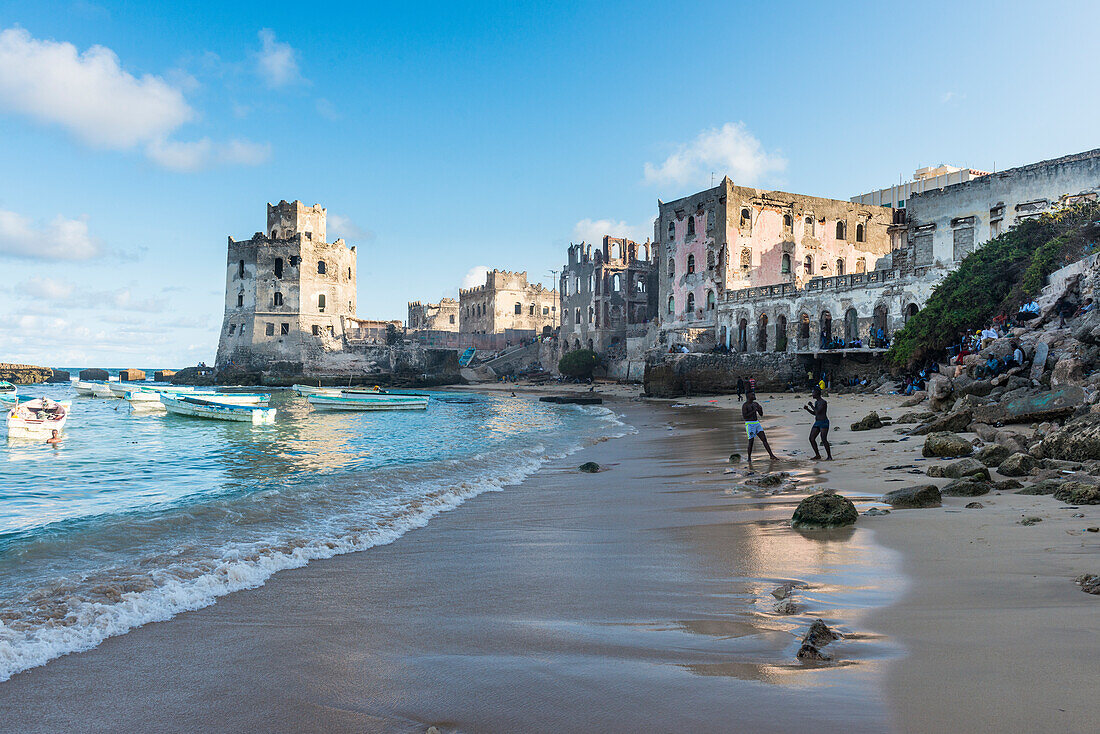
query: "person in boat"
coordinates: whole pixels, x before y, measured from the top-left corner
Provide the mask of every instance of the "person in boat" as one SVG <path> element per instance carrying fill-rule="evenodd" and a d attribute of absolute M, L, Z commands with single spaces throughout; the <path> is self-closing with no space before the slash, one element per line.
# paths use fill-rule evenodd
<path fill-rule="evenodd" d="M 46 441 L 47 444 L 54 445 L 61 443 L 61 437 L 58 430 L 54 429 L 51 436 Z"/>

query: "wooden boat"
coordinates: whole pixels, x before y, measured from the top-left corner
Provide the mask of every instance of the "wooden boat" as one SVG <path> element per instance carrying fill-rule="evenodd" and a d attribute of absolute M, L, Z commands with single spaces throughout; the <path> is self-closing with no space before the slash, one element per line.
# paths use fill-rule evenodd
<path fill-rule="evenodd" d="M 7 413 L 8 438 L 46 439 L 51 437 L 53 431 L 62 432 L 67 421 L 71 404 L 54 401 L 47 398 L 40 398 L 21 403 L 16 403 Z"/>
<path fill-rule="evenodd" d="M 429 400 L 428 396 L 412 395 L 384 394 L 357 394 L 343 393 L 339 395 L 319 394 L 308 395 L 307 399 L 312 406 L 317 409 L 338 410 L 425 410 Z"/>
<path fill-rule="evenodd" d="M 172 396 L 162 393 L 159 398 L 166 410 L 175 414 L 208 419 L 242 422 L 249 422 L 255 425 L 274 424 L 276 409 L 263 407 L 255 404 L 234 404 L 221 401 L 220 396 L 216 399 L 210 399 L 205 396 L 200 397 L 180 395 Z"/>
<path fill-rule="evenodd" d="M 126 392 L 127 392 L 147 387 L 146 384 L 130 382 L 110 382 L 107 384 L 112 396 L 119 398 L 123 398 Z"/>
<path fill-rule="evenodd" d="M 296 384 L 291 387 L 300 396 L 307 396 L 313 394 L 328 394 L 339 395 L 342 389 L 338 387 L 318 387 Z"/>
<path fill-rule="evenodd" d="M 9 382 L 5 381 L 0 381 L 0 405 L 8 405 L 16 403 L 18 399 L 16 391 L 16 387 Z"/>
<path fill-rule="evenodd" d="M 106 384 L 93 381 L 84 381 L 78 380 L 73 382 L 73 386 L 78 395 L 89 396 L 95 395 L 96 388 L 100 386 L 106 387 Z"/>
<path fill-rule="evenodd" d="M 0 381 L 0 394 L 8 393 L 11 394 L 15 394 L 17 388 L 13 384 L 7 381 Z"/>

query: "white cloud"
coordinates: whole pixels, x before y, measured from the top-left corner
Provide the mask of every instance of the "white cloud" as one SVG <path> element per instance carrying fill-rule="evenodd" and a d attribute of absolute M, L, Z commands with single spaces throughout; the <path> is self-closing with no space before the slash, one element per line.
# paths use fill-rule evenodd
<path fill-rule="evenodd" d="M 240 165 L 255 166 L 267 161 L 271 156 L 270 144 L 258 144 L 243 140 L 233 140 L 226 143 L 216 143 L 207 138 L 191 142 L 175 141 L 158 141 L 147 146 L 146 152 L 149 158 L 163 167 L 176 171 L 191 172 L 205 169 L 218 165 Z"/>
<path fill-rule="evenodd" d="M 262 49 L 256 56 L 258 71 L 269 88 L 276 88 L 288 85 L 301 79 L 297 59 L 297 52 L 288 43 L 277 41 L 273 30 L 266 28 L 259 31 L 258 35 L 262 44 Z"/>
<path fill-rule="evenodd" d="M 66 219 L 59 215 L 48 223 L 37 225 L 29 219 L 15 212 L 0 209 L 0 255 L 31 259 L 52 260 L 85 260 L 98 256 L 101 251 L 100 243 L 89 235 L 87 223 L 84 219 Z"/>
<path fill-rule="evenodd" d="M 338 121 L 342 119 L 342 116 L 333 103 L 326 99 L 322 98 L 318 98 L 315 103 L 315 107 L 319 115 L 331 121 Z"/>
<path fill-rule="evenodd" d="M 660 164 L 645 163 L 644 178 L 646 183 L 708 186 L 712 172 L 718 176 L 729 175 L 736 183 L 744 185 L 757 185 L 768 177 L 771 173 L 783 171 L 787 161 L 780 156 L 765 151 L 759 140 L 752 135 L 742 123 L 727 123 L 721 127 L 704 130 L 690 143 L 682 144 Z"/>
<path fill-rule="evenodd" d="M 941 104 L 947 104 L 954 101 L 960 101 L 966 98 L 965 94 L 952 91 L 946 91 L 941 97 Z"/>
<path fill-rule="evenodd" d="M 374 237 L 373 232 L 359 226 L 348 217 L 335 213 L 329 212 L 327 216 L 328 232 L 330 242 L 341 237 L 354 243 L 368 240 Z"/>
<path fill-rule="evenodd" d="M 590 243 L 599 243 L 606 234 L 613 237 L 625 238 L 638 242 L 643 242 L 652 238 L 653 228 L 652 222 L 646 225 L 631 225 L 621 220 L 604 219 L 594 220 L 586 217 L 575 224 L 573 234 L 575 240 Z"/>
<path fill-rule="evenodd" d="M 113 306 L 118 310 L 131 311 L 150 313 L 159 313 L 165 311 L 167 303 L 163 300 L 151 298 L 141 299 L 135 298 L 130 289 L 121 289 L 112 293 L 110 299 Z"/>
<path fill-rule="evenodd" d="M 486 281 L 486 277 L 490 270 L 487 266 L 478 265 L 471 268 L 463 277 L 461 285 L 461 289 L 467 289 L 481 285 L 485 285 Z"/>
<path fill-rule="evenodd" d="M 32 277 L 19 282 L 19 289 L 22 293 L 38 299 L 51 300 L 49 301 L 67 299 L 74 292 L 75 286 L 69 282 L 47 277 Z"/>
<path fill-rule="evenodd" d="M 34 39 L 25 29 L 13 28 L 0 32 L 0 109 L 21 113 L 42 122 L 59 125 L 93 146 L 121 150 L 164 138 L 194 116 L 181 91 L 158 76 L 148 75 L 137 78 L 122 69 L 116 53 L 97 44 L 80 55 L 73 44 Z"/>

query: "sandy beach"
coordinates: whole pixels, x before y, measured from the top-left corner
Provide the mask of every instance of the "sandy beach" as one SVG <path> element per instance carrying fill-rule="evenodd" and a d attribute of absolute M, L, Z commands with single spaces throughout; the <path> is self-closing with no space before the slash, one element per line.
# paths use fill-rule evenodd
<path fill-rule="evenodd" d="M 637 385 L 600 389 L 636 433 L 590 446 L 511 487 L 478 496 L 391 544 L 282 572 L 257 589 L 233 594 L 208 607 L 110 639 L 92 651 L 66 656 L 0 684 L 0 729 L 15 731 L 423 731 L 434 725 L 442 731 L 725 731 L 770 732 L 1090 731 L 1093 713 L 1087 692 L 1100 688 L 1091 642 L 1100 628 L 1093 597 L 1080 592 L 1071 579 L 1095 568 L 1100 536 L 1082 530 L 1100 521 L 1096 506 L 1068 509 L 1051 498 L 996 493 L 981 498 L 984 510 L 962 509 L 969 499 L 945 498 L 943 507 L 861 518 L 853 530 L 800 534 L 786 523 L 801 497 L 828 486 L 867 509 L 887 490 L 929 481 L 919 439 L 898 435 L 893 427 L 853 434 L 847 425 L 872 410 L 900 416 L 897 396 L 835 396 L 831 403 L 835 462 L 809 462 L 803 396 L 763 395 L 766 429 L 782 461 L 755 460 L 755 472 L 788 471 L 795 482 L 772 490 L 746 485 L 748 466 L 727 461 L 745 447 L 733 397 L 641 402 Z M 818 665 L 796 661 L 799 638 L 817 617 L 845 636 L 828 647 L 835 660 Z M 803 583 L 794 615 L 777 614 L 770 591 L 783 582 Z M 606 469 L 595 475 L 575 471 L 586 460 Z M 1024 514 L 1044 518 L 1035 526 L 1017 524 Z"/>

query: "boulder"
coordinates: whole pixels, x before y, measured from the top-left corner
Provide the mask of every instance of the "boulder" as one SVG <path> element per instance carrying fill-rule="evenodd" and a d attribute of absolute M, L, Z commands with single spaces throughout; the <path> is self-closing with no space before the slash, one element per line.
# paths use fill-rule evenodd
<path fill-rule="evenodd" d="M 579 466 L 579 471 L 587 473 L 596 473 L 602 470 L 599 464 L 595 462 L 587 462 Z"/>
<path fill-rule="evenodd" d="M 1046 479 L 1017 491 L 1016 494 L 1027 495 L 1053 495 L 1058 488 L 1064 483 L 1064 480 L 1056 479 Z"/>
<path fill-rule="evenodd" d="M 803 644 L 811 645 L 818 648 L 823 647 L 835 640 L 840 639 L 840 635 L 829 628 L 822 619 L 817 619 L 812 624 L 802 639 Z"/>
<path fill-rule="evenodd" d="M 1053 494 L 1054 498 L 1071 505 L 1100 504 L 1100 487 L 1076 481 L 1068 481 L 1059 486 Z"/>
<path fill-rule="evenodd" d="M 765 487 L 774 487 L 779 486 L 789 479 L 790 475 L 788 472 L 773 472 L 764 475 L 750 478 L 745 481 L 748 484 Z"/>
<path fill-rule="evenodd" d="M 952 380 L 941 374 L 933 374 L 928 379 L 926 383 L 930 407 L 934 410 L 939 411 L 947 407 L 952 398 Z"/>
<path fill-rule="evenodd" d="M 1081 406 L 1086 404 L 1087 396 L 1083 388 L 1077 385 L 1067 385 L 1054 389 L 1037 393 L 1026 390 L 1006 392 L 1002 397 L 1001 402 L 972 408 L 974 421 L 988 424 L 1005 423 L 1026 423 L 1063 418 L 1071 415 Z"/>
<path fill-rule="evenodd" d="M 803 644 L 798 651 L 796 656 L 800 660 L 823 661 L 829 661 L 832 659 L 830 655 L 809 644 Z"/>
<path fill-rule="evenodd" d="M 976 458 L 980 463 L 987 467 L 991 467 L 998 466 L 1014 453 L 1007 448 L 998 444 L 994 444 L 983 447 L 977 454 Z"/>
<path fill-rule="evenodd" d="M 108 371 L 97 368 L 89 368 L 80 371 L 78 376 L 81 381 L 107 381 L 109 377 Z"/>
<path fill-rule="evenodd" d="M 776 614 L 785 615 L 791 615 L 797 613 L 797 604 L 792 598 L 785 598 L 773 604 L 773 610 Z"/>
<path fill-rule="evenodd" d="M 1051 386 L 1056 388 L 1068 385 L 1083 385 L 1087 383 L 1085 372 L 1085 364 L 1079 359 L 1075 357 L 1064 357 L 1056 362 L 1051 374 Z"/>
<path fill-rule="evenodd" d="M 975 502 L 966 503 L 965 508 L 968 509 L 984 509 L 984 505 L 980 502 L 975 501 Z"/>
<path fill-rule="evenodd" d="M 1035 459 L 1028 454 L 1022 453 L 1014 453 L 1002 462 L 997 468 L 997 472 L 1005 476 L 1011 477 L 1026 476 L 1036 465 Z"/>
<path fill-rule="evenodd" d="M 994 386 L 991 381 L 982 379 L 973 379 L 966 375 L 963 375 L 953 380 L 953 385 L 954 391 L 957 395 L 964 396 L 970 395 L 983 397 L 989 395 Z"/>
<path fill-rule="evenodd" d="M 972 422 L 972 412 L 968 410 L 956 410 L 946 415 L 928 422 L 910 431 L 910 435 L 926 435 L 932 433 L 965 431 Z"/>
<path fill-rule="evenodd" d="M 920 423 L 926 421 L 935 417 L 936 413 L 925 411 L 912 411 L 904 414 L 894 422 L 900 424 L 915 423 Z"/>
<path fill-rule="evenodd" d="M 876 429 L 883 427 L 883 423 L 877 412 L 872 412 L 855 423 L 850 424 L 850 430 L 855 431 L 862 431 Z"/>
<path fill-rule="evenodd" d="M 934 433 L 927 435 L 922 452 L 924 457 L 950 457 L 969 456 L 973 451 L 973 446 L 964 438 L 954 433 Z"/>
<path fill-rule="evenodd" d="M 1019 481 L 1015 479 L 1005 479 L 1007 480 L 994 481 L 995 489 L 998 491 L 1009 491 L 1023 487 L 1023 484 Z"/>
<path fill-rule="evenodd" d="M 858 513 L 853 503 L 842 495 L 834 494 L 818 493 L 810 496 L 802 500 L 793 514 L 791 524 L 795 528 L 827 528 L 847 526 L 855 523 L 858 518 Z"/>
<path fill-rule="evenodd" d="M 1002 446 L 1007 449 L 1012 453 L 1026 453 L 1028 449 L 1029 441 L 1026 435 L 1014 431 L 1004 430 L 1000 430 L 996 434 L 994 439 L 997 445 Z"/>
<path fill-rule="evenodd" d="M 946 496 L 969 497 L 985 495 L 997 487 L 992 482 L 975 477 L 964 477 L 964 478 L 956 480 L 941 488 L 941 495 Z"/>
<path fill-rule="evenodd" d="M 1091 594 L 1100 595 L 1100 574 L 1082 574 L 1075 579 L 1075 583 L 1080 586 L 1083 592 Z"/>
<path fill-rule="evenodd" d="M 922 390 L 918 391 L 914 391 L 909 398 L 901 403 L 901 407 L 913 407 L 919 404 L 925 400 L 927 396 L 927 392 Z"/>
<path fill-rule="evenodd" d="M 942 467 L 942 476 L 948 478 L 957 479 L 970 476 L 976 476 L 987 481 L 990 477 L 988 470 L 984 464 L 975 458 L 965 458 L 954 462 L 947 464 Z"/>
<path fill-rule="evenodd" d="M 938 507 L 941 505 L 941 493 L 935 485 L 929 484 L 902 488 L 888 492 L 882 496 L 882 501 L 898 509 L 904 509 Z"/>
<path fill-rule="evenodd" d="M 1089 413 L 1066 423 L 1063 427 L 1050 433 L 1040 442 L 1044 457 L 1074 461 L 1083 461 L 1091 459 L 1100 459 L 1100 414 Z"/>
<path fill-rule="evenodd" d="M 968 428 L 968 432 L 975 433 L 982 441 L 989 442 L 993 442 L 995 438 L 998 429 L 987 424 L 981 423 L 972 423 Z"/>
<path fill-rule="evenodd" d="M 71 376 L 68 371 L 55 369 L 51 369 L 50 377 L 45 381 L 48 383 L 60 383 L 62 384 L 71 382 Z"/>

